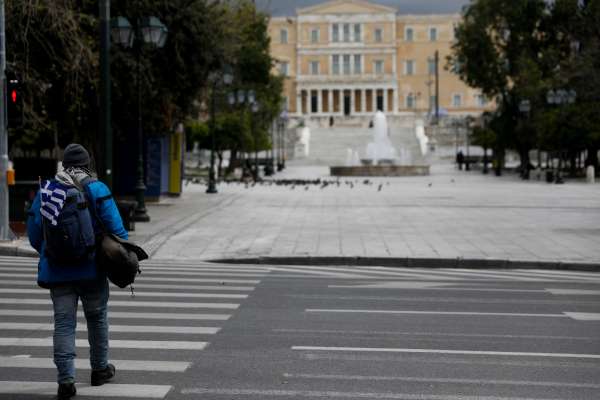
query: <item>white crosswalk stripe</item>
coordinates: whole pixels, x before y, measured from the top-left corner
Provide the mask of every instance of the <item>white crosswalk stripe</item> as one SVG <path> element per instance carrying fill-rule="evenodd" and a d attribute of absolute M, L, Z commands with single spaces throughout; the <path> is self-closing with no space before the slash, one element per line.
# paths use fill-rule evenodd
<path fill-rule="evenodd" d="M 177 362 L 163 361 L 159 363 L 149 363 L 148 361 L 130 360 L 111 360 L 111 363 L 118 365 L 120 370 L 141 371 L 172 372 L 184 372 L 193 364 L 190 362 Z M 0 357 L 0 368 L 34 368 L 55 369 L 56 367 L 52 358 L 46 358 L 12 357 Z M 91 369 L 89 361 L 84 359 L 75 359 L 75 368 L 87 370 Z"/>
<path fill-rule="evenodd" d="M 194 327 L 172 326 L 145 326 L 123 325 L 115 325 L 109 324 L 109 332 L 134 332 L 141 333 L 145 332 L 160 333 L 187 334 L 216 334 L 221 328 L 205 327 Z M 0 330 L 37 330 L 54 331 L 54 324 L 22 323 L 0 323 Z M 75 330 L 79 332 L 87 332 L 87 326 L 79 324 Z"/>
<path fill-rule="evenodd" d="M 157 292 L 144 292 L 136 291 L 135 296 L 140 298 L 149 297 L 181 297 L 204 298 L 217 298 L 240 299 L 245 299 L 249 295 L 231 294 L 196 293 L 179 293 Z M 36 289 L 8 289 L 0 288 L 0 294 L 6 293 L 15 294 L 36 294 L 47 295 L 47 291 Z M 111 296 L 131 296 L 131 293 L 116 291 L 111 293 Z"/>
<path fill-rule="evenodd" d="M 216 264 L 154 261 L 141 264 L 142 274 L 136 277 L 134 299 L 118 300 L 132 295 L 128 289 L 120 290 L 111 285 L 108 316 L 109 322 L 111 356 L 118 358 L 109 360 L 119 370 L 142 371 L 158 371 L 166 373 L 185 373 L 193 363 L 168 361 L 174 351 L 191 352 L 202 351 L 210 344 L 209 339 L 221 330 L 221 325 L 233 316 L 217 312 L 221 310 L 233 311 L 239 308 L 239 302 L 247 299 L 260 281 L 254 278 L 264 277 L 271 273 L 271 267 L 220 266 Z M 0 257 L 0 332 L 0 348 L 33 348 L 54 346 L 51 333 L 54 329 L 53 309 L 48 290 L 37 287 L 37 260 Z M 129 398 L 163 398 L 173 389 L 170 385 L 116 384 L 93 387 L 77 381 L 77 396 L 89 396 Z M 56 395 L 56 382 L 36 382 L 2 381 L 0 385 L 0 399 L 9 394 Z M 6 368 L 29 369 L 56 369 L 52 358 L 4 357 L 0 354 L 0 371 Z M 84 356 L 75 360 L 76 370 L 90 370 L 89 360 Z M 87 328 L 83 312 L 79 305 L 77 332 L 86 332 Z M 75 346 L 79 349 L 88 348 L 89 342 L 78 335 Z M 137 354 L 151 359 L 134 359 Z M 132 333 L 141 336 L 133 341 Z M 215 299 L 204 303 L 203 299 Z M 18 307 L 28 308 L 21 311 Z"/>
<path fill-rule="evenodd" d="M 579 271 L 573 273 L 569 271 L 547 270 L 519 270 L 509 269 L 505 270 L 471 269 L 441 269 L 372 267 L 338 267 L 332 266 L 328 267 L 312 266 L 283 266 L 272 268 L 272 276 L 300 277 L 304 278 L 335 277 L 347 279 L 376 279 L 383 280 L 400 279 L 404 280 L 467 281 L 484 281 L 488 280 L 499 281 L 544 282 L 600 282 L 600 273 Z"/>
<path fill-rule="evenodd" d="M 113 384 L 94 387 L 84 383 L 77 383 L 77 396 L 117 397 L 124 398 L 130 397 L 133 398 L 164 398 L 172 388 L 172 386 L 164 385 L 146 385 L 124 384 Z M 56 383 L 46 382 L 38 382 L 0 381 L 0 393 L 5 394 L 21 394 L 55 396 L 57 388 Z"/>

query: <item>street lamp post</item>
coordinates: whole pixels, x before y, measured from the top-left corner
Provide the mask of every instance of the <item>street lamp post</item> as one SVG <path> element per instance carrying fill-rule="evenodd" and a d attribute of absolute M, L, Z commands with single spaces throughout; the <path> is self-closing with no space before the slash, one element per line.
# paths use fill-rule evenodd
<path fill-rule="evenodd" d="M 282 146 L 281 129 L 282 125 L 282 121 L 281 117 L 276 120 L 276 127 L 277 131 L 276 134 L 278 145 L 278 166 L 277 170 L 281 172 L 283 168 L 282 159 L 282 153 L 283 151 Z"/>
<path fill-rule="evenodd" d="M 491 118 L 491 114 L 489 111 L 485 111 L 482 115 L 482 117 L 484 121 L 484 162 L 482 174 L 488 174 L 488 170 L 487 149 L 487 126 L 490 116 Z"/>
<path fill-rule="evenodd" d="M 559 122 L 557 130 L 558 137 L 559 155 L 558 167 L 557 176 L 555 183 L 558 184 L 563 184 L 564 182 L 562 175 L 562 157 L 563 159 L 562 142 L 561 127 L 563 106 L 567 103 L 572 104 L 575 102 L 577 96 L 576 92 L 572 90 L 568 92 L 564 90 L 559 90 L 555 92 L 551 90 L 546 95 L 548 104 L 559 104 Z"/>
<path fill-rule="evenodd" d="M 470 170 L 470 149 L 469 151 L 470 145 L 470 141 L 469 126 L 474 120 L 474 118 L 469 115 L 464 119 L 464 120 L 466 128 L 467 144 L 467 154 L 466 158 L 467 160 L 465 170 L 468 171 Z"/>
<path fill-rule="evenodd" d="M 497 161 L 495 171 L 495 175 L 498 176 L 502 176 L 502 151 L 500 141 L 500 136 L 497 132 L 496 136 L 497 156 Z M 500 107 L 498 107 L 496 111 L 496 118 L 498 118 L 502 115 L 502 111 Z"/>
<path fill-rule="evenodd" d="M 527 126 L 527 116 L 531 108 L 531 104 L 529 100 L 522 100 L 519 104 L 519 109 L 522 115 L 523 115 L 524 123 L 524 127 L 526 130 Z M 522 178 L 526 180 L 530 179 L 529 178 L 529 161 L 528 159 L 527 165 L 524 166 L 524 169 L 522 174 Z M 538 152 L 539 154 L 539 150 L 538 148 Z"/>
<path fill-rule="evenodd" d="M 259 108 L 259 103 L 255 101 L 252 105 L 252 111 L 254 114 L 254 128 L 255 156 L 254 182 L 258 182 L 259 178 L 258 161 L 258 136 L 257 115 Z"/>
<path fill-rule="evenodd" d="M 111 23 L 110 29 L 112 40 L 123 48 L 126 55 L 130 56 L 137 55 L 138 119 L 138 150 L 137 183 L 135 187 L 136 199 L 138 205 L 135 211 L 135 221 L 144 222 L 150 221 L 145 205 L 145 194 L 146 188 L 144 181 L 143 148 L 142 121 L 141 92 L 141 56 L 143 55 L 148 58 L 152 58 L 157 54 L 158 50 L 164 46 L 168 33 L 167 28 L 161 23 L 159 19 L 150 14 L 141 24 L 138 18 L 135 31 L 130 22 L 119 14 Z M 148 45 L 150 51 L 146 52 L 143 45 Z"/>
<path fill-rule="evenodd" d="M 215 111 L 216 89 L 222 83 L 229 85 L 233 82 L 233 72 L 231 68 L 227 68 L 223 71 L 211 73 L 210 77 L 213 83 L 212 94 L 212 103 L 211 110 L 212 118 L 211 128 L 212 132 L 211 143 L 211 165 L 209 175 L 209 184 L 206 193 L 216 194 L 218 191 L 216 187 L 215 154 Z"/>
<path fill-rule="evenodd" d="M 453 118 L 452 120 L 452 124 L 455 128 L 456 133 L 455 146 L 455 157 L 459 156 L 458 155 L 459 141 L 459 131 L 460 123 L 461 123 L 460 119 Z"/>
<path fill-rule="evenodd" d="M 246 173 L 246 169 L 245 154 L 246 150 L 245 141 L 245 131 L 244 118 L 245 112 L 246 94 L 242 89 L 237 92 L 237 100 L 240 105 L 241 113 L 241 129 L 242 147 L 241 156 L 242 172 L 242 176 L 241 180 L 243 180 Z M 255 100 L 255 96 L 254 91 L 250 90 L 247 95 L 247 99 L 248 103 L 252 104 Z M 236 98 L 235 94 L 231 91 L 228 95 L 228 100 L 231 105 L 235 105 Z"/>
<path fill-rule="evenodd" d="M 274 146 L 270 146 L 272 147 L 270 153 L 268 148 L 266 151 L 266 159 L 265 172 L 265 176 L 270 176 L 274 175 L 274 170 L 273 166 L 274 162 Z M 268 141 L 272 142 L 272 138 L 273 134 L 271 116 L 270 112 L 266 112 L 267 120 L 267 124 L 270 135 L 267 136 L 271 139 Z"/>
<path fill-rule="evenodd" d="M 285 117 L 281 122 L 281 134 L 282 154 L 282 169 L 286 169 L 285 163 L 286 159 L 285 146 L 285 128 L 286 122 Z"/>

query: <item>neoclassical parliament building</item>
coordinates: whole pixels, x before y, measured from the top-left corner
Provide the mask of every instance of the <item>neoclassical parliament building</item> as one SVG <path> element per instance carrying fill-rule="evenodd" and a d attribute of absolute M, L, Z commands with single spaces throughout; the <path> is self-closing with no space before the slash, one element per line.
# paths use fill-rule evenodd
<path fill-rule="evenodd" d="M 276 67 L 279 73 L 285 76 L 286 106 L 289 116 L 367 116 L 380 109 L 390 115 L 425 113 L 435 108 L 435 52 L 439 52 L 439 107 L 449 113 L 464 114 L 481 112 L 487 106 L 485 97 L 476 90 L 465 85 L 447 65 L 446 56 L 451 54 L 455 25 L 461 21 L 461 14 L 399 15 L 397 9 L 356 0 L 337 0 L 298 10 L 295 17 L 272 17 L 269 28 L 272 55 L 278 62 Z"/>

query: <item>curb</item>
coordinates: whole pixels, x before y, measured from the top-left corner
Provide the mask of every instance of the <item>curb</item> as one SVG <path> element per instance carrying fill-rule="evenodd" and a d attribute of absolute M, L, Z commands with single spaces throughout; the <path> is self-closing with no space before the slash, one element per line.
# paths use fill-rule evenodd
<path fill-rule="evenodd" d="M 378 266 L 398 268 L 438 268 L 461 269 L 527 269 L 550 270 L 593 271 L 600 272 L 600 263 L 564 260 L 537 260 L 503 259 L 485 258 L 481 259 L 473 258 L 435 258 L 409 257 L 405 258 L 397 257 L 371 257 L 349 256 L 255 256 L 250 257 L 204 260 L 213 263 L 259 265 L 284 265 L 307 266 L 361 266 L 365 267 Z"/>
<path fill-rule="evenodd" d="M 33 258 L 39 258 L 39 253 L 32 248 L 23 246 L 0 245 L 0 256 L 24 257 Z"/>

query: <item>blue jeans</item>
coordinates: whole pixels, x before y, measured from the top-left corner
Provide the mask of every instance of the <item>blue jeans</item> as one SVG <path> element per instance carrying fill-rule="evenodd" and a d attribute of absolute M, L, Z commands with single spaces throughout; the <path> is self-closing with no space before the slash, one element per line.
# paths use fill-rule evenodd
<path fill-rule="evenodd" d="M 103 276 L 76 281 L 54 284 L 50 290 L 54 308 L 54 317 L 55 323 L 53 339 L 54 349 L 54 362 L 58 370 L 58 384 L 75 382 L 74 360 L 76 356 L 75 347 L 75 333 L 77 322 L 77 313 L 78 301 L 80 297 L 87 323 L 90 360 L 92 371 L 101 371 L 105 369 L 108 359 L 109 340 L 108 335 L 107 305 L 109 297 L 109 288 L 107 278 Z"/>

